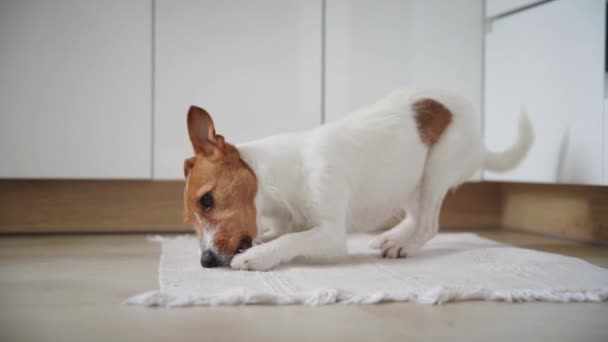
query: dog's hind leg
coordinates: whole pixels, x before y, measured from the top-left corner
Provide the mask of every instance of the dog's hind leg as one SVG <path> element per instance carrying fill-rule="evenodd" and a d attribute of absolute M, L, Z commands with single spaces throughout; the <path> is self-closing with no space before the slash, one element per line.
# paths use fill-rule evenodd
<path fill-rule="evenodd" d="M 473 174 L 479 164 L 479 156 L 474 152 L 469 151 L 470 145 L 462 144 L 455 144 L 448 140 L 441 142 L 430 150 L 425 165 L 424 173 L 417 189 L 414 193 L 407 209 L 407 216 L 405 220 L 390 230 L 381 234 L 370 242 L 371 247 L 381 249 L 384 257 L 394 258 L 407 256 L 420 250 L 426 242 L 435 236 L 439 227 L 439 217 L 441 205 L 445 196 L 451 187 L 461 183 Z"/>
<path fill-rule="evenodd" d="M 439 227 L 439 216 L 442 202 L 450 186 L 449 184 L 432 184 L 432 180 L 428 180 L 424 179 L 419 199 L 419 208 L 417 224 L 412 234 L 409 235 L 404 243 L 400 246 L 402 249 L 402 253 L 410 254 L 418 252 L 425 244 L 437 234 Z M 386 253 L 388 257 L 391 257 L 390 253 Z"/>
<path fill-rule="evenodd" d="M 401 208 L 398 210 L 391 216 L 385 221 L 372 231 L 375 231 L 380 232 L 389 230 L 395 227 L 405 219 L 406 215 L 406 210 Z"/>
<path fill-rule="evenodd" d="M 412 195 L 410 200 L 406 208 L 404 208 L 405 218 L 393 225 L 389 230 L 385 231 L 370 241 L 369 246 L 373 248 L 381 249 L 384 257 L 396 258 L 407 256 L 407 251 L 405 245 L 409 238 L 416 232 L 419 213 L 418 212 L 420 192 L 419 192 L 418 188 Z"/>
<path fill-rule="evenodd" d="M 425 243 L 436 235 L 439 227 L 439 215 L 442 202 L 446 194 L 450 188 L 467 180 L 481 166 L 482 154 L 482 145 L 478 118 L 469 102 L 450 96 L 441 96 L 441 101 L 445 103 L 430 99 L 422 99 L 416 102 L 413 106 L 421 139 L 429 148 L 417 194 L 417 200 L 412 201 L 416 210 L 412 214 L 412 221 L 407 220 L 393 229 L 381 235 L 380 241 L 374 241 L 377 248 L 381 248 L 385 257 L 398 257 L 419 251 Z M 450 110 L 445 106 L 449 102 Z M 457 112 L 457 116 L 453 115 L 452 111 Z"/>
<path fill-rule="evenodd" d="M 441 204 L 449 186 L 443 182 L 436 184 L 431 180 L 427 180 L 425 176 L 420 187 L 413 195 L 411 202 L 407 210 L 407 215 L 405 219 L 393 228 L 381 234 L 370 242 L 370 247 L 382 250 L 382 257 L 395 258 L 405 257 L 416 252 L 429 240 L 437 233 L 439 225 L 439 216 Z"/>

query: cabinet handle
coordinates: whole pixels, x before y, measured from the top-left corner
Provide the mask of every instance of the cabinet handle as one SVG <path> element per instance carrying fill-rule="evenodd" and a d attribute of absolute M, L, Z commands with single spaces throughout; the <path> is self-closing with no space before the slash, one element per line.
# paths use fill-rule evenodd
<path fill-rule="evenodd" d="M 555 182 L 559 183 L 560 181 L 564 179 L 564 171 L 565 163 L 567 159 L 570 131 L 570 124 L 564 130 L 560 144 L 560 147 L 558 151 L 557 165 L 556 166 Z"/>
<path fill-rule="evenodd" d="M 517 14 L 526 10 L 534 8 L 545 4 L 551 2 L 556 1 L 554 0 L 543 0 L 541 1 L 535 2 L 530 4 L 519 7 L 513 9 L 497 15 L 487 18 L 490 22 Z"/>

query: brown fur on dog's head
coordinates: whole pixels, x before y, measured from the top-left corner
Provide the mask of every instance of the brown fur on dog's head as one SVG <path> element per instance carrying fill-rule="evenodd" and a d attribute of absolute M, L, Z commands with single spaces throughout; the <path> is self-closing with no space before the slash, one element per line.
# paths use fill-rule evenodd
<path fill-rule="evenodd" d="M 256 177 L 251 169 L 241 158 L 237 148 L 224 140 L 222 136 L 216 134 L 212 117 L 203 109 L 192 105 L 188 112 L 188 131 L 195 155 L 184 162 L 184 171 L 186 178 L 184 197 L 185 220 L 193 225 L 200 243 L 202 255 L 201 262 L 205 268 L 228 264 L 234 255 L 250 247 L 257 232 L 255 198 L 257 187 Z M 213 259 L 212 261 L 204 260 L 205 257 Z"/>

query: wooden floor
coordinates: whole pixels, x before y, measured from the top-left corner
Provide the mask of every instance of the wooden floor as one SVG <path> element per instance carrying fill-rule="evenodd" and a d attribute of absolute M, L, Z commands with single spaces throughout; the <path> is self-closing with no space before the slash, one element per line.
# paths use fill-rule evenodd
<path fill-rule="evenodd" d="M 336 341 L 425 340 L 466 341 L 608 341 L 608 304 L 550 304 L 544 303 L 510 304 L 490 302 L 475 302 L 430 306 L 403 303 L 367 306 L 285 307 L 267 306 L 170 309 L 154 309 L 120 305 L 123 299 L 139 292 L 157 288 L 158 245 L 146 240 L 145 235 L 66 235 L 58 236 L 0 237 L 0 341 L 116 341 L 129 340 L 152 341 L 308 341 L 313 340 Z M 504 231 L 485 231 L 482 236 L 524 247 L 579 257 L 602 267 L 608 267 L 608 248 L 578 244 Z"/>

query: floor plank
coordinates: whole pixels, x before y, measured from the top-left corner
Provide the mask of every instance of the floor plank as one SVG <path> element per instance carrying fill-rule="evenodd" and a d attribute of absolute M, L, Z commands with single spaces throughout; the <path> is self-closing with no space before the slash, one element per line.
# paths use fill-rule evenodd
<path fill-rule="evenodd" d="M 0 238 L 0 331 L 0 341 L 106 341 L 125 340 L 148 341 L 164 340 L 243 341 L 303 341 L 318 340 L 325 341 L 346 340 L 350 341 L 411 340 L 482 341 L 544 340 L 563 341 L 608 341 L 608 304 L 558 304 L 540 303 L 512 304 L 489 302 L 456 303 L 439 306 L 428 306 L 404 303 L 367 306 L 347 306 L 339 305 L 315 308 L 296 306 L 281 307 L 263 306 L 175 309 L 153 309 L 120 305 L 123 299 L 138 292 L 157 288 L 158 245 L 146 240 L 145 235 L 67 235 L 63 236 L 16 236 Z M 602 267 L 608 267 L 608 248 L 580 244 L 513 232 L 497 231 L 481 231 L 482 236 L 524 247 L 579 257 Z"/>

